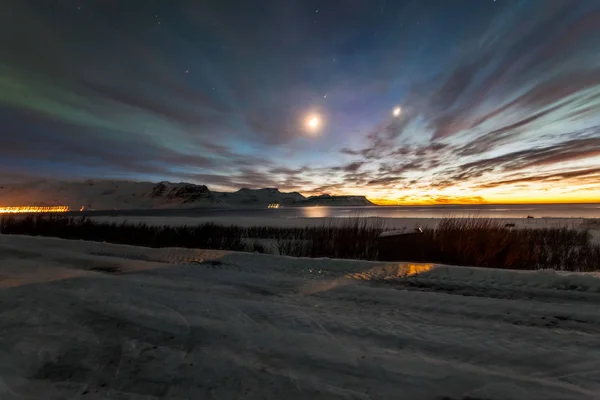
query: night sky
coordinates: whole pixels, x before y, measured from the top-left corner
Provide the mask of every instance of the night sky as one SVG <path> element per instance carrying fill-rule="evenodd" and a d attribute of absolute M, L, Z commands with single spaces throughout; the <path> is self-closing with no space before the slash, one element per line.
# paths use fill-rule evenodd
<path fill-rule="evenodd" d="M 488 202 L 600 200 L 600 1 L 566 0 L 413 0 L 251 0 L 3 0 L 0 15 L 0 179 L 5 181 L 44 178 L 75 180 L 99 178 L 200 183 L 216 190 L 269 187 L 313 193 L 354 194 L 400 202 Z"/>

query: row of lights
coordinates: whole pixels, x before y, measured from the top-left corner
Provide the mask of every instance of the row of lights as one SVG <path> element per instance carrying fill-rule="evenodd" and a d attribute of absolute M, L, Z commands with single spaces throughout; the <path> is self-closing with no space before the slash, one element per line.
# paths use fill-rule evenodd
<path fill-rule="evenodd" d="M 69 206 L 10 206 L 8 207 L 0 207 L 0 214 L 18 214 L 41 213 L 50 213 L 69 212 Z"/>
<path fill-rule="evenodd" d="M 305 125 L 308 131 L 312 133 L 316 133 L 322 125 L 321 117 L 317 113 L 313 113 L 308 115 L 305 119 Z M 397 118 L 401 115 L 402 111 L 401 106 L 396 106 L 392 111 L 392 115 Z"/>

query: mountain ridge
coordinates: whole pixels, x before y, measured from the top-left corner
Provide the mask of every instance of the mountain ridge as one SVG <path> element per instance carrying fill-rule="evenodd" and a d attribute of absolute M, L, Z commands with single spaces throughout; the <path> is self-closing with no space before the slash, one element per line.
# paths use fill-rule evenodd
<path fill-rule="evenodd" d="M 318 206 L 366 206 L 375 205 L 363 196 L 334 196 L 326 195 L 305 197 L 298 192 L 282 192 L 277 188 L 266 188 L 256 189 L 242 188 L 234 192 L 224 192 L 212 191 L 205 185 L 182 182 L 175 183 L 166 181 L 156 183 L 119 180 L 89 180 L 74 182 L 43 180 L 13 184 L 0 184 L 0 206 L 47 206 L 66 205 L 72 210 L 83 208 L 89 210 L 134 209 L 205 208 L 234 208 L 251 207 L 262 208 L 274 203 L 287 207 Z"/>

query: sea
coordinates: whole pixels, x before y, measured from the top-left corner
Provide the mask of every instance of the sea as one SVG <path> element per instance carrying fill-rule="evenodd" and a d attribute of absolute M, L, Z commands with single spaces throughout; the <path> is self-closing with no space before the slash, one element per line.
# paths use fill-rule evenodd
<path fill-rule="evenodd" d="M 223 216 L 234 217 L 297 218 L 330 218 L 355 217 L 408 218 L 478 217 L 499 218 L 600 218 L 600 202 L 590 204 L 546 204 L 524 205 L 443 205 L 421 206 L 381 206 L 359 207 L 329 207 L 325 206 L 305 207 L 281 207 L 277 209 L 258 208 L 222 209 L 210 209 L 206 208 L 194 209 L 150 210 L 131 210 L 87 211 L 84 215 L 138 216 L 208 217 L 219 217 Z"/>

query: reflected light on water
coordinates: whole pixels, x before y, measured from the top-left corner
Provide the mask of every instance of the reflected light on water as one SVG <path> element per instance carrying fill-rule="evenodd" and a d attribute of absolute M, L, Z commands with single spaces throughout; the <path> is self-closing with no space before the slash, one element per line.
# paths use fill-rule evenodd
<path fill-rule="evenodd" d="M 321 207 L 316 206 L 312 207 L 303 207 L 301 210 L 302 216 L 306 218 L 325 218 L 330 216 L 330 210 L 325 207 Z"/>

